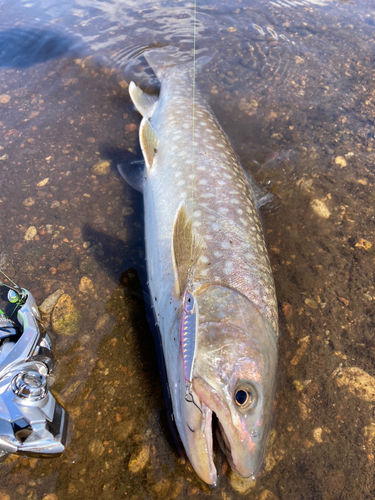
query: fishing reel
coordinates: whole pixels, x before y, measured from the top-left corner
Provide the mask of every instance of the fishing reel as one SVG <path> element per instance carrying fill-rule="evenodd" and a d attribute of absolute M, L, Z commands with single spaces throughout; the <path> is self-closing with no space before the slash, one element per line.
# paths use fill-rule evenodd
<path fill-rule="evenodd" d="M 60 455 L 64 450 L 66 445 L 68 425 L 68 414 L 57 402 L 49 389 L 55 379 L 51 374 L 54 364 L 51 339 L 43 327 L 38 309 L 35 300 L 30 292 L 15 285 L 13 286 L 0 282 L 9 289 L 7 297 L 9 303 L 15 306 L 14 311 L 18 308 L 17 315 L 17 322 L 12 320 L 0 310 L 0 457 L 12 453 L 36 457 L 51 457 Z"/>

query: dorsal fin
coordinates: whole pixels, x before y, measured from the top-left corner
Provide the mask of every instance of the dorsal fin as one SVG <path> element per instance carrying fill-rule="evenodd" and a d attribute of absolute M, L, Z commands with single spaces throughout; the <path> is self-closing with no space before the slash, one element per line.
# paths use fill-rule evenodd
<path fill-rule="evenodd" d="M 177 295 L 180 296 L 183 292 L 187 283 L 189 266 L 196 263 L 205 250 L 205 245 L 202 239 L 193 228 L 192 220 L 188 215 L 184 202 L 181 202 L 177 210 L 173 224 L 172 241 L 172 257 L 175 280 L 175 287 Z"/>
<path fill-rule="evenodd" d="M 129 93 L 133 103 L 138 111 L 141 115 L 147 118 L 151 118 L 156 107 L 159 99 L 157 95 L 150 95 L 144 92 L 132 81 L 129 86 Z"/>
<path fill-rule="evenodd" d="M 157 134 L 148 119 L 145 116 L 142 120 L 139 133 L 141 149 L 144 157 L 147 169 L 151 168 L 153 164 L 154 158 L 157 152 L 159 141 Z"/>

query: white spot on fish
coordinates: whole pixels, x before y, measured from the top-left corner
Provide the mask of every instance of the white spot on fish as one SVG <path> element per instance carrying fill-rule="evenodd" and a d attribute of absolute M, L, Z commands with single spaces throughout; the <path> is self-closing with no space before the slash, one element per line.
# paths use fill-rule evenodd
<path fill-rule="evenodd" d="M 193 216 L 199 218 L 197 217 L 201 217 L 202 214 L 200 210 L 197 210 L 193 212 Z"/>
<path fill-rule="evenodd" d="M 205 264 L 209 263 L 209 259 L 204 255 L 202 255 L 199 260 L 204 264 Z"/>
<path fill-rule="evenodd" d="M 241 209 L 237 209 L 237 213 L 240 215 L 244 214 L 243 213 L 243 210 Z"/>
<path fill-rule="evenodd" d="M 220 230 L 221 228 L 220 224 L 219 224 L 215 222 L 211 224 L 211 228 L 216 232 Z"/>
<path fill-rule="evenodd" d="M 228 275 L 233 271 L 234 265 L 232 261 L 226 261 L 224 268 L 224 273 Z"/>
<path fill-rule="evenodd" d="M 227 241 L 223 241 L 220 246 L 221 246 L 221 248 L 225 249 L 229 249 L 230 247 L 230 243 Z"/>

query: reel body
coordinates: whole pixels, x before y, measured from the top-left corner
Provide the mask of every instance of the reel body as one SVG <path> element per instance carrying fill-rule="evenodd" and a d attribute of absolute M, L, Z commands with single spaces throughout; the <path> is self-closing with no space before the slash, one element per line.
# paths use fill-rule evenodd
<path fill-rule="evenodd" d="M 30 292 L 24 289 L 10 287 L 2 283 L 9 288 L 8 297 L 9 302 L 18 306 L 17 317 L 19 326 L 1 311 L 0 316 L 0 456 L 10 453 L 15 453 L 30 456 L 42 456 L 49 457 L 58 456 L 64 451 L 67 439 L 68 421 L 68 415 L 49 390 L 55 378 L 51 374 L 54 364 L 54 359 L 52 351 L 52 341 L 42 325 L 40 315 L 35 300 Z"/>

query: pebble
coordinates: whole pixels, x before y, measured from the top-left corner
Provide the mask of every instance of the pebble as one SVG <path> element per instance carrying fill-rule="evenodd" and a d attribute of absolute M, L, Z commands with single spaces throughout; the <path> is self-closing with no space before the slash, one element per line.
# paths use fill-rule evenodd
<path fill-rule="evenodd" d="M 63 294 L 59 299 L 54 308 L 52 314 L 52 326 L 55 332 L 62 335 L 72 336 L 78 333 L 79 329 L 80 315 L 78 311 L 75 307 L 71 298 L 68 294 Z"/>
<path fill-rule="evenodd" d="M 335 159 L 335 164 L 340 165 L 340 168 L 342 168 L 348 165 L 347 164 L 347 163 L 344 157 L 340 156 L 337 156 Z"/>
<path fill-rule="evenodd" d="M 138 127 L 135 123 L 132 123 L 125 126 L 125 131 L 126 133 L 130 133 L 135 131 L 139 128 Z"/>
<path fill-rule="evenodd" d="M 58 500 L 58 498 L 56 494 L 51 493 L 46 495 L 41 499 L 44 500 Z"/>
<path fill-rule="evenodd" d="M 99 162 L 92 167 L 92 174 L 99 176 L 103 176 L 106 175 L 110 173 L 110 165 L 111 165 L 109 161 L 104 160 Z"/>
<path fill-rule="evenodd" d="M 167 479 L 164 478 L 152 486 L 152 490 L 160 497 L 163 498 L 167 498 L 167 494 L 171 484 Z"/>
<path fill-rule="evenodd" d="M 56 200 L 57 201 L 52 202 L 52 205 L 51 203 L 50 208 L 52 208 L 52 209 L 60 207 L 60 202 Z"/>
<path fill-rule="evenodd" d="M 261 494 L 259 498 L 259 500 L 278 500 L 278 498 L 269 490 L 264 490 Z"/>
<path fill-rule="evenodd" d="M 87 143 L 88 142 L 92 144 L 96 142 L 95 138 L 91 137 L 88 137 L 87 139 Z"/>
<path fill-rule="evenodd" d="M 11 98 L 9 95 L 5 94 L 1 94 L 0 97 L 0 104 L 5 104 L 9 102 Z"/>
<path fill-rule="evenodd" d="M 318 309 L 318 303 L 313 299 L 308 298 L 304 301 L 307 306 L 312 309 Z"/>
<path fill-rule="evenodd" d="M 89 294 L 95 296 L 95 288 L 93 283 L 88 277 L 84 276 L 80 279 L 79 290 L 82 293 Z"/>
<path fill-rule="evenodd" d="M 318 199 L 313 199 L 310 203 L 311 208 L 315 214 L 322 218 L 327 219 L 329 218 L 331 214 L 328 208 L 324 202 Z"/>
<path fill-rule="evenodd" d="M 10 496 L 7 494 L 5 490 L 0 490 L 0 500 L 10 500 Z"/>
<path fill-rule="evenodd" d="M 34 205 L 35 201 L 35 199 L 31 197 L 28 198 L 23 201 L 23 205 L 27 207 L 29 207 L 33 205 Z"/>
<path fill-rule="evenodd" d="M 42 304 L 38 308 L 43 312 L 41 313 L 49 314 L 51 313 L 54 307 L 59 299 L 64 293 L 63 289 L 58 289 L 52 294 L 44 300 Z"/>
<path fill-rule="evenodd" d="M 144 468 L 148 461 L 150 456 L 150 447 L 146 445 L 144 445 L 141 449 L 141 450 L 136 453 L 134 453 L 131 457 L 129 461 L 128 468 L 131 472 L 136 473 L 140 471 Z"/>
<path fill-rule="evenodd" d="M 27 230 L 24 236 L 24 239 L 27 241 L 32 241 L 35 237 L 37 234 L 37 230 L 35 226 L 30 226 Z"/>
<path fill-rule="evenodd" d="M 367 251 L 371 249 L 372 247 L 372 243 L 365 239 L 361 238 L 360 238 L 358 242 L 355 245 L 356 248 L 362 248 L 366 250 Z"/>
<path fill-rule="evenodd" d="M 246 493 L 256 486 L 256 480 L 251 477 L 249 478 L 245 478 L 238 476 L 232 469 L 229 474 L 229 480 L 231 485 L 234 490 L 242 494 Z"/>
<path fill-rule="evenodd" d="M 37 182 L 37 187 L 42 187 L 46 185 L 49 181 L 49 178 L 46 178 L 44 179 L 38 183 Z"/>
<path fill-rule="evenodd" d="M 302 356 L 303 356 L 307 349 L 308 345 L 310 341 L 310 337 L 306 336 L 298 341 L 299 346 L 297 349 L 295 354 L 290 363 L 291 365 L 296 366 L 299 362 Z"/>
<path fill-rule="evenodd" d="M 95 330 L 96 331 L 101 330 L 109 323 L 110 319 L 110 318 L 109 314 L 105 314 L 101 316 L 100 316 L 96 323 L 94 328 Z"/>
<path fill-rule="evenodd" d="M 119 84 L 122 88 L 126 90 L 128 87 L 128 82 L 124 80 L 122 81 L 120 81 Z"/>
<path fill-rule="evenodd" d="M 354 367 L 342 368 L 340 367 L 332 373 L 338 387 L 344 387 L 354 396 L 364 401 L 371 402 L 375 402 L 375 378 L 370 375 L 359 367 Z"/>
<path fill-rule="evenodd" d="M 293 314 L 293 309 L 290 303 L 285 302 L 283 303 L 282 304 L 282 311 L 285 318 L 288 322 L 290 320 Z"/>
<path fill-rule="evenodd" d="M 366 178 L 361 178 L 357 180 L 358 183 L 365 186 L 366 184 L 367 186 L 368 182 Z"/>
<path fill-rule="evenodd" d="M 102 455 L 105 449 L 105 448 L 101 440 L 99 439 L 93 439 L 89 445 L 88 448 L 91 454 L 97 457 Z"/>
<path fill-rule="evenodd" d="M 318 427 L 313 430 L 313 436 L 315 441 L 319 443 L 322 443 L 322 428 Z"/>

